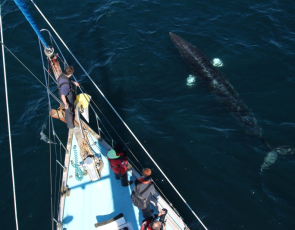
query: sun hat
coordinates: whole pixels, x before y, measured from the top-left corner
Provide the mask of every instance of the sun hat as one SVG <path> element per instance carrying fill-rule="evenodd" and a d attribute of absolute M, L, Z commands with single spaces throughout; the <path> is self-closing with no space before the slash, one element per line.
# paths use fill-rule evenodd
<path fill-rule="evenodd" d="M 109 150 L 107 153 L 107 157 L 110 159 L 115 159 L 120 157 L 121 156 L 117 156 L 115 150 L 113 149 Z"/>

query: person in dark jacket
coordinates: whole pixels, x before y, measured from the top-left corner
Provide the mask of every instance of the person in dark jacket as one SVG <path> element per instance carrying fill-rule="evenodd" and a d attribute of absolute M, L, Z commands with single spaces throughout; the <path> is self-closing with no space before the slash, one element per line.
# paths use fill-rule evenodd
<path fill-rule="evenodd" d="M 117 180 L 120 180 L 121 178 L 121 185 L 125 187 L 132 184 L 134 182 L 132 181 L 128 181 L 127 172 L 128 159 L 126 153 L 126 151 L 124 151 L 124 147 L 120 144 L 116 144 L 115 147 L 107 152 L 108 161 L 110 162 L 110 167 L 114 173 Z"/>
<path fill-rule="evenodd" d="M 63 103 L 64 103 L 65 113 L 65 118 L 67 125 L 68 129 L 78 129 L 78 127 L 75 127 L 74 122 L 74 103 L 76 99 L 76 93 L 75 95 L 74 85 L 78 87 L 79 87 L 79 83 L 70 80 L 69 78 L 73 75 L 74 71 L 74 70 L 73 66 L 69 66 L 65 68 L 65 73 L 63 73 L 58 77 L 57 82 L 58 87 L 59 91 L 59 96 Z"/>
<path fill-rule="evenodd" d="M 143 176 L 139 178 L 135 181 L 135 185 L 133 191 L 136 192 L 136 187 L 140 188 L 138 192 L 139 193 L 140 193 L 148 187 L 148 189 L 142 194 L 139 196 L 143 199 L 147 199 L 147 207 L 141 210 L 143 214 L 143 217 L 146 218 L 153 214 L 154 210 L 152 209 L 150 209 L 150 195 L 152 195 L 156 192 L 155 189 L 154 185 L 150 177 L 151 177 L 152 170 L 148 168 L 144 168 L 142 171 Z"/>

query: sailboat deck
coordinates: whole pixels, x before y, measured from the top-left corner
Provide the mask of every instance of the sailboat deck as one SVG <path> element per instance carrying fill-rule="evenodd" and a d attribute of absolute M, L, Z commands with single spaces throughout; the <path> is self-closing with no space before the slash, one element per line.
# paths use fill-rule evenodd
<path fill-rule="evenodd" d="M 64 200 L 64 206 L 61 200 L 59 221 L 61 221 L 63 225 L 63 230 L 99 229 L 101 228 L 95 228 L 94 224 L 109 220 L 122 213 L 127 223 L 130 222 L 128 229 L 133 230 L 140 229 L 140 224 L 143 219 L 141 211 L 132 204 L 130 197 L 134 184 L 127 187 L 122 187 L 120 180 L 116 180 L 114 174 L 111 170 L 106 155 L 108 147 L 107 143 L 103 141 L 101 142 L 94 138 L 92 134 L 88 132 L 90 144 L 93 152 L 102 159 L 104 166 L 99 180 L 95 181 L 91 181 L 89 175 L 85 175 L 83 179 L 79 182 L 75 177 L 75 168 L 72 166 L 71 161 L 75 162 L 75 150 L 78 158 L 78 163 L 79 165 L 82 161 L 79 151 L 78 143 L 74 133 L 71 139 L 69 135 L 71 142 L 67 144 L 71 148 L 67 167 L 68 171 L 63 174 L 66 175 L 66 184 L 69 189 L 70 187 L 70 196 L 63 196 Z M 153 199 L 152 203 L 157 207 L 150 207 L 154 209 L 156 214 L 163 207 L 168 208 L 167 223 L 167 230 L 176 229 L 184 229 L 183 223 L 179 217 L 168 207 L 166 207 L 164 200 L 159 196 L 160 199 Z M 128 179 L 134 181 L 139 175 L 134 169 L 132 173 L 128 171 Z"/>

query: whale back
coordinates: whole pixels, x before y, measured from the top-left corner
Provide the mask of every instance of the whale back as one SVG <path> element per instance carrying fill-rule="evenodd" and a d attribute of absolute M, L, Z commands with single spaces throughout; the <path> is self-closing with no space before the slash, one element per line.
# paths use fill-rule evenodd
<path fill-rule="evenodd" d="M 215 94 L 220 102 L 223 104 L 236 119 L 241 126 L 246 126 L 248 134 L 260 136 L 262 135 L 262 129 L 258 126 L 257 121 L 253 113 L 249 110 L 247 106 L 241 99 L 239 95 L 232 86 L 224 75 L 216 69 L 206 57 L 197 47 L 192 45 L 188 42 L 182 38 L 170 32 L 170 36 L 172 41 L 178 49 L 180 53 L 182 58 L 187 62 L 191 69 L 193 75 L 197 76 L 201 79 L 203 84 L 207 89 Z"/>

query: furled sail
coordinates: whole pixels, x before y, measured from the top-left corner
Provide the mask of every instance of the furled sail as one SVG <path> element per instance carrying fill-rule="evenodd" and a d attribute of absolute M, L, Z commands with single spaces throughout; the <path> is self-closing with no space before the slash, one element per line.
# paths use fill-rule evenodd
<path fill-rule="evenodd" d="M 39 29 L 36 24 L 27 6 L 24 1 L 25 0 L 14 0 L 16 4 L 22 12 L 34 30 L 41 41 L 42 43 L 45 47 L 47 49 L 49 48 Z"/>

